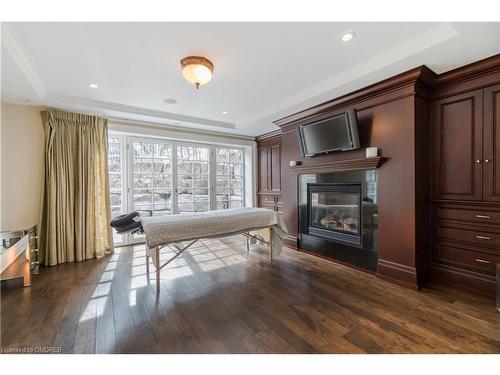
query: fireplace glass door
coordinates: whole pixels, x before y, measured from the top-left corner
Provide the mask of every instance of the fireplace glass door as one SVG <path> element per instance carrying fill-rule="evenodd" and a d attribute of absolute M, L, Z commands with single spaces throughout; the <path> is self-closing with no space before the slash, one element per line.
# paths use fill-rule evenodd
<path fill-rule="evenodd" d="M 361 186 L 358 184 L 310 184 L 308 187 L 309 192 L 308 196 L 309 220 L 309 233 L 331 239 L 358 245 L 361 243 Z"/>

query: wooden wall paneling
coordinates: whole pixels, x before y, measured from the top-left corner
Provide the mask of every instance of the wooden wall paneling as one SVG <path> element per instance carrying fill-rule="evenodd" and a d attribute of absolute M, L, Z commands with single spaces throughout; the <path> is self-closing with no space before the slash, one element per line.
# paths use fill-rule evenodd
<path fill-rule="evenodd" d="M 496 256 L 480 244 L 468 243 L 469 238 L 449 245 L 441 239 L 437 230 L 442 215 L 452 215 L 451 220 L 456 227 L 480 225 L 479 231 L 498 224 L 484 222 L 483 216 L 497 217 L 500 212 L 500 168 L 495 167 L 500 155 L 498 122 L 500 103 L 500 54 L 492 57 L 438 76 L 424 66 L 416 68 L 375 84 L 275 121 L 281 130 L 281 185 L 283 218 L 289 230 L 286 243 L 296 245 L 298 232 L 297 193 L 297 178 L 299 174 L 347 165 L 364 158 L 364 147 L 375 146 L 380 148 L 385 161 L 378 171 L 379 249 L 378 276 L 411 287 L 419 287 L 425 268 L 429 268 L 431 279 L 454 283 L 463 283 L 474 290 L 492 290 L 494 279 L 486 263 L 476 266 L 474 255 L 485 254 L 496 261 Z M 356 108 L 362 149 L 307 158 L 302 158 L 299 151 L 297 126 Z M 259 146 L 270 145 L 275 133 L 258 138 Z M 265 164 L 269 175 L 274 166 L 272 162 L 276 157 L 271 150 L 270 163 Z M 277 181 L 272 179 L 268 185 L 266 194 L 272 194 Z M 289 168 L 291 160 L 302 162 L 299 167 Z"/>
<path fill-rule="evenodd" d="M 385 96 L 381 92 L 375 99 L 371 97 L 365 99 L 370 103 L 377 103 L 373 107 L 362 101 L 355 106 L 335 108 L 334 113 L 357 108 L 359 133 L 362 149 L 307 158 L 301 156 L 298 144 L 297 128 L 300 121 L 283 126 L 282 143 L 283 189 L 283 217 L 291 236 L 298 237 L 297 190 L 297 174 L 308 173 L 308 167 L 313 171 L 318 164 L 346 162 L 365 158 L 365 147 L 374 146 L 381 148 L 383 156 L 387 159 L 379 170 L 378 188 L 379 226 L 379 275 L 392 280 L 398 280 L 406 286 L 417 287 L 417 277 L 415 253 L 416 234 L 415 217 L 415 157 L 414 153 L 415 125 L 415 103 L 413 94 L 415 90 L 405 86 L 392 90 Z M 301 161 L 299 173 L 293 173 L 288 164 L 292 160 Z"/>
<path fill-rule="evenodd" d="M 426 280 L 426 265 L 430 257 L 430 229 L 431 213 L 430 200 L 432 188 L 430 174 L 430 150 L 431 134 L 430 111 L 430 105 L 428 97 L 428 90 L 416 95 L 415 100 L 415 205 L 416 215 L 415 220 L 416 230 L 415 257 L 416 261 L 415 266 L 418 270 L 417 275 L 420 279 L 417 283 L 420 285 Z"/>

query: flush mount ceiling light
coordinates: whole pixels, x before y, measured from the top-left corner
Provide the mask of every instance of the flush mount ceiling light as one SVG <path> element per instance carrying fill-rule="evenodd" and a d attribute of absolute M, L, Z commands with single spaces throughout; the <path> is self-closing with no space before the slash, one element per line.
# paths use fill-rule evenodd
<path fill-rule="evenodd" d="M 341 39 L 343 42 L 347 42 L 353 39 L 355 35 L 355 33 L 353 32 L 348 32 L 344 34 Z"/>
<path fill-rule="evenodd" d="M 228 113 L 228 111 L 222 111 L 222 114 L 227 115 Z"/>
<path fill-rule="evenodd" d="M 93 89 L 97 89 L 99 86 L 97 84 L 93 83 L 89 83 L 88 86 Z"/>
<path fill-rule="evenodd" d="M 196 86 L 197 90 L 202 85 L 206 84 L 211 80 L 213 71 L 213 64 L 207 59 L 203 57 L 197 56 L 190 56 L 181 60 L 182 73 L 185 79 L 190 83 Z"/>

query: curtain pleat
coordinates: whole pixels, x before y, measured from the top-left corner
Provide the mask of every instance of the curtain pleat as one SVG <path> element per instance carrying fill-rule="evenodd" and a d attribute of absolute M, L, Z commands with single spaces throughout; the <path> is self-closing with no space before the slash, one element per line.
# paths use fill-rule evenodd
<path fill-rule="evenodd" d="M 94 116 L 55 110 L 41 112 L 45 133 L 45 147 L 44 180 L 42 195 L 42 204 L 39 227 L 39 251 L 45 265 L 53 265 L 101 257 L 113 250 L 111 230 L 109 226 L 110 218 L 110 204 L 107 156 L 107 120 Z"/>

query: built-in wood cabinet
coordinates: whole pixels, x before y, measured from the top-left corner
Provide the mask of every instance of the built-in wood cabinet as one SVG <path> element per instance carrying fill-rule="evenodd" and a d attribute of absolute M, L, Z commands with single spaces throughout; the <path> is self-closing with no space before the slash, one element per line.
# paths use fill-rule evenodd
<path fill-rule="evenodd" d="M 281 192 L 281 140 L 280 143 L 275 144 L 270 146 L 269 151 L 269 155 L 270 177 L 270 190 L 274 192 Z"/>
<path fill-rule="evenodd" d="M 486 201 L 493 201 L 500 202 L 500 85 L 489 87 L 484 90 L 484 131 L 483 154 L 484 181 L 483 198 Z"/>
<path fill-rule="evenodd" d="M 432 105 L 433 160 L 434 166 L 433 191 L 433 238 L 432 257 L 433 267 L 448 281 L 452 280 L 476 290 L 493 291 L 495 284 L 496 263 L 500 263 L 500 169 L 500 131 L 500 84 L 453 95 L 436 101 Z"/>
<path fill-rule="evenodd" d="M 281 195 L 259 194 L 258 202 L 258 206 L 263 208 L 267 208 L 275 211 L 281 214 L 283 213 L 283 200 Z"/>
<path fill-rule="evenodd" d="M 274 137 L 258 145 L 259 168 L 259 192 L 275 192 L 273 193 L 281 192 L 281 141 L 280 137 Z"/>
<path fill-rule="evenodd" d="M 500 164 L 496 164 L 500 157 L 500 85 L 458 95 L 436 101 L 433 106 L 434 127 L 434 146 L 435 156 L 433 196 L 438 199 L 449 199 L 469 201 L 500 201 Z"/>
<path fill-rule="evenodd" d="M 478 90 L 471 92 L 436 101 L 433 106 L 435 163 L 434 170 L 434 197 L 442 199 L 475 200 L 482 200 L 483 140 L 483 90 Z"/>
<path fill-rule="evenodd" d="M 259 207 L 269 208 L 282 214 L 283 201 L 282 198 L 281 183 L 282 179 L 281 170 L 281 135 L 273 133 L 272 134 L 262 136 L 257 139 L 258 145 L 258 177 L 259 181 L 258 202 Z"/>
<path fill-rule="evenodd" d="M 258 173 L 259 187 L 258 192 L 269 192 L 269 168 L 268 170 L 269 162 L 269 156 L 268 158 L 269 151 L 269 147 L 265 146 L 261 146 L 263 147 L 258 147 L 258 162 L 259 168 Z"/>

